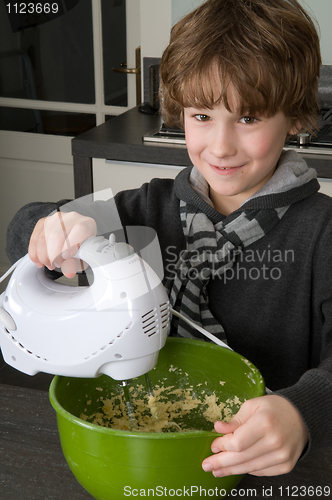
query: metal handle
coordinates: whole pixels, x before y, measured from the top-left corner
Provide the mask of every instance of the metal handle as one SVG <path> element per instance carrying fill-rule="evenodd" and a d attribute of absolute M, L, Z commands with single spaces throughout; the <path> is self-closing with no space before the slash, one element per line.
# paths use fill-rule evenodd
<path fill-rule="evenodd" d="M 128 68 L 126 67 L 126 63 L 122 63 L 119 68 L 111 68 L 113 72 L 115 72 L 125 74 L 135 74 L 136 76 L 136 105 L 142 104 L 141 103 L 141 76 L 140 78 L 141 72 L 141 54 L 140 47 L 137 47 L 135 51 L 135 59 L 136 67 L 134 68 Z"/>
<path fill-rule="evenodd" d="M 119 73 L 140 74 L 141 70 L 141 68 L 140 67 L 136 68 L 124 68 L 119 67 L 121 68 L 112 68 L 112 71 L 115 72 Z"/>

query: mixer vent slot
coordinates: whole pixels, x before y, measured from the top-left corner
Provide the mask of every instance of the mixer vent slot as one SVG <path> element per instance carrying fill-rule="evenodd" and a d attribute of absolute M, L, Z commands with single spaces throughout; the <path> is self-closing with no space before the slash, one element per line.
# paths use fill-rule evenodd
<path fill-rule="evenodd" d="M 6 329 L 5 330 L 6 332 L 10 337 L 13 343 L 20 348 L 20 349 L 28 354 L 33 356 L 38 359 L 42 359 L 42 360 L 47 362 L 48 361 L 46 358 L 42 358 L 42 357 L 36 354 L 29 350 L 20 342 Z M 14 357 L 13 358 L 14 360 Z"/>
<path fill-rule="evenodd" d="M 131 321 L 125 328 L 125 329 L 118 333 L 117 336 L 110 341 L 105 345 L 100 348 L 99 349 L 99 350 L 94 352 L 90 355 L 86 356 L 84 359 L 86 360 L 90 359 L 91 356 L 95 356 L 101 352 L 102 351 L 106 350 L 108 347 L 108 346 L 112 345 L 126 333 L 126 331 L 130 329 L 133 325 L 133 324 Z"/>
<path fill-rule="evenodd" d="M 161 318 L 162 329 L 167 328 L 169 323 L 169 302 L 167 301 L 159 306 L 160 310 L 160 314 Z"/>
<path fill-rule="evenodd" d="M 142 326 L 144 334 L 145 334 L 149 337 L 157 333 L 157 328 L 158 324 L 156 314 L 156 308 L 154 308 L 142 316 Z"/>

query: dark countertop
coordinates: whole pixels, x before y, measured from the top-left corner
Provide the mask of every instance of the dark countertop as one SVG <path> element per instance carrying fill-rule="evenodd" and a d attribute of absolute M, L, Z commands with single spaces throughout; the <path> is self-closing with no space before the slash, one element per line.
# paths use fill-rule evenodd
<path fill-rule="evenodd" d="M 181 145 L 157 144 L 145 143 L 142 136 L 151 130 L 158 129 L 161 123 L 161 118 L 157 115 L 142 113 L 136 107 L 76 137 L 72 141 L 72 148 L 74 172 L 75 197 L 78 198 L 93 192 L 92 163 L 92 158 L 102 158 L 121 161 L 179 166 L 187 166 L 191 164 L 187 153 L 186 147 Z"/>
<path fill-rule="evenodd" d="M 77 482 L 68 467 L 62 452 L 57 430 L 56 415 L 49 401 L 47 391 L 24 388 L 0 383 L 0 500 L 82 500 L 89 500 L 93 499 Z M 246 475 L 231 497 L 236 499 L 245 498 L 270 498 L 274 499 L 299 497 L 304 499 L 321 498 L 332 498 L 332 449 L 330 448 L 313 454 L 299 462 L 291 473 L 280 476 L 262 478 Z M 324 496 L 324 487 L 330 488 L 330 493 Z M 317 487 L 317 494 L 312 494 Z"/>
<path fill-rule="evenodd" d="M 186 146 L 160 143 L 148 143 L 143 141 L 143 135 L 151 130 L 158 129 L 161 123 L 161 116 L 142 113 L 136 107 L 76 137 L 72 141 L 72 148 L 74 171 L 75 197 L 77 198 L 93 192 L 92 163 L 92 158 L 101 158 L 125 162 L 144 163 L 178 166 L 186 166 L 191 165 Z M 317 170 L 318 177 L 332 179 L 332 150 L 331 156 L 310 158 L 312 157 L 304 156 L 309 165 Z"/>
<path fill-rule="evenodd" d="M 56 415 L 48 399 L 48 392 L 33 389 L 29 389 L 0 384 L 0 500 L 92 500 L 91 496 L 80 486 L 72 474 L 63 456 L 57 430 Z"/>
<path fill-rule="evenodd" d="M 144 134 L 154 129 L 158 129 L 161 123 L 161 118 L 157 115 L 147 114 L 139 112 L 137 107 L 136 107 L 78 136 L 72 140 L 72 152 L 74 156 L 86 156 L 94 158 L 101 158 L 122 161 L 171 165 L 187 166 L 191 164 L 188 156 L 186 147 L 182 145 L 154 144 L 144 142 L 142 138 Z"/>

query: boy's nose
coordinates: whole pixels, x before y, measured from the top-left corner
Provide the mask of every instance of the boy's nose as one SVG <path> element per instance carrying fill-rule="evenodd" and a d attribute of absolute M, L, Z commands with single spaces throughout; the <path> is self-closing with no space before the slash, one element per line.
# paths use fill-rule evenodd
<path fill-rule="evenodd" d="M 211 154 L 220 159 L 225 158 L 229 156 L 233 156 L 237 153 L 236 139 L 234 135 L 231 131 L 224 127 L 220 127 L 212 132 L 210 138 L 209 149 Z"/>

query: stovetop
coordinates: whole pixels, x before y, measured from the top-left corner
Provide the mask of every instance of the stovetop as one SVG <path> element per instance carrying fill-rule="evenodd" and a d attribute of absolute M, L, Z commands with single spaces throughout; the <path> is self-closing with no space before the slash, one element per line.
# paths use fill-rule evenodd
<path fill-rule="evenodd" d="M 179 144 L 186 145 L 185 138 L 185 134 L 183 129 L 177 128 L 169 128 L 162 124 L 160 128 L 155 129 L 149 132 L 142 137 L 145 142 L 157 142 L 173 144 Z"/>
<path fill-rule="evenodd" d="M 299 146 L 301 145 L 306 146 L 319 147 L 332 148 L 332 108 L 327 110 L 322 110 L 319 117 L 319 130 L 315 131 L 315 134 L 311 135 L 306 133 L 301 133 L 294 137 L 290 142 L 290 144 Z"/>

